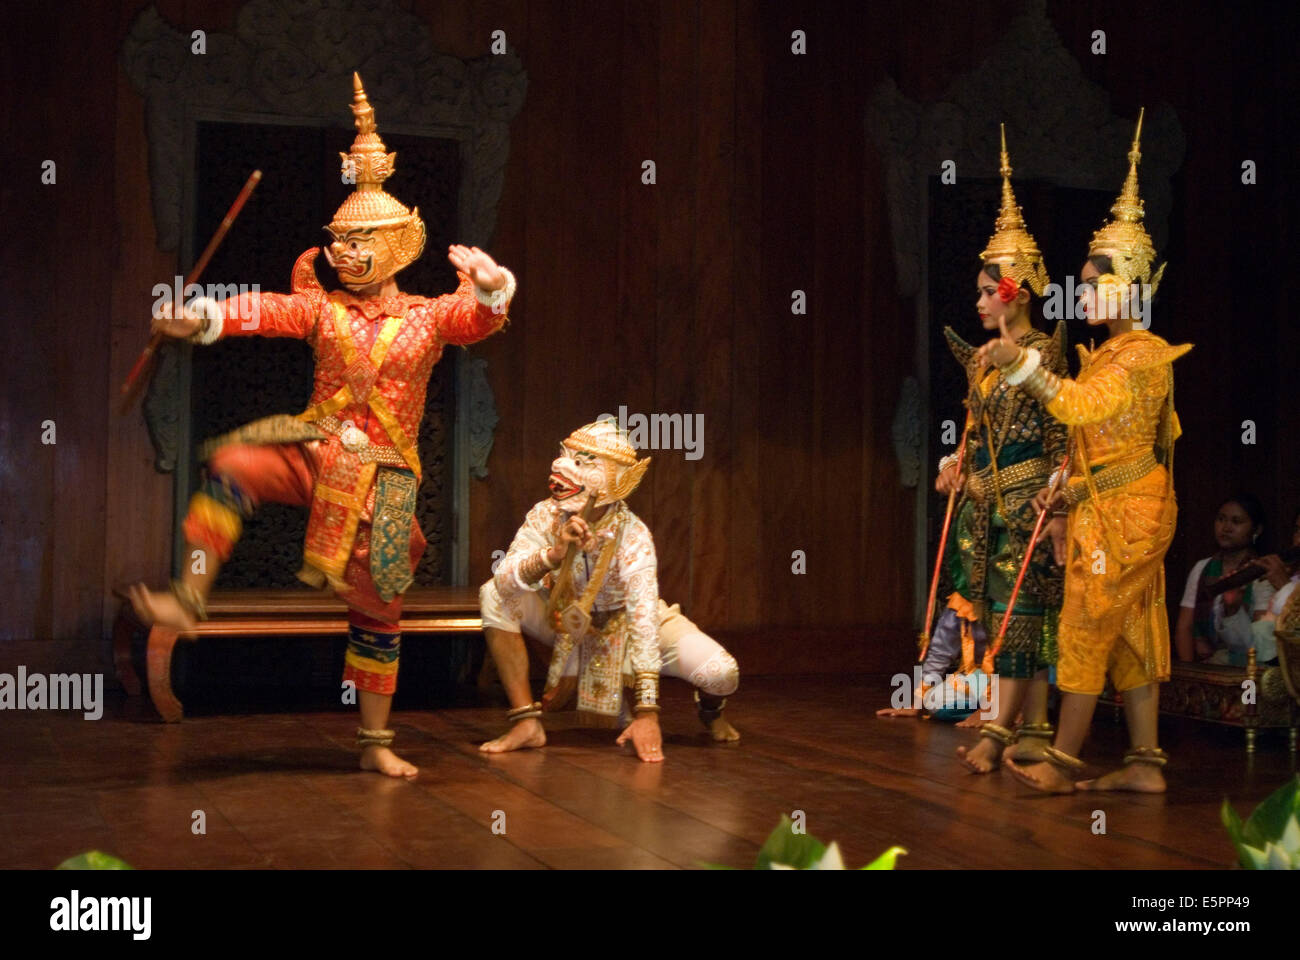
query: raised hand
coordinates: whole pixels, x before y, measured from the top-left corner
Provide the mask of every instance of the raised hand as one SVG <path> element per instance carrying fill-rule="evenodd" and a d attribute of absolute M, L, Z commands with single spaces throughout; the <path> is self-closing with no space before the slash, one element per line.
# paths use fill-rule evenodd
<path fill-rule="evenodd" d="M 458 271 L 467 274 L 478 288 L 488 291 L 494 291 L 506 286 L 506 275 L 490 256 L 479 248 L 456 244 L 449 247 L 448 259 Z"/>
<path fill-rule="evenodd" d="M 998 320 L 1001 336 L 990 341 L 977 350 L 976 357 L 982 365 L 991 365 L 1003 366 L 1013 361 L 1019 353 L 1020 348 L 1010 336 L 1006 327 L 1005 318 L 999 316 Z"/>

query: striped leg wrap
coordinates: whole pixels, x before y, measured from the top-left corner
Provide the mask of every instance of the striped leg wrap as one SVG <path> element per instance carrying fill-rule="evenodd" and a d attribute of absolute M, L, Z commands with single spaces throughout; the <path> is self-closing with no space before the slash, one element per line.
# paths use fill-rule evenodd
<path fill-rule="evenodd" d="M 353 681 L 357 690 L 391 696 L 395 692 L 399 662 L 401 632 L 396 624 L 386 624 L 352 611 L 349 618 L 349 640 L 345 656 L 344 681 Z"/>

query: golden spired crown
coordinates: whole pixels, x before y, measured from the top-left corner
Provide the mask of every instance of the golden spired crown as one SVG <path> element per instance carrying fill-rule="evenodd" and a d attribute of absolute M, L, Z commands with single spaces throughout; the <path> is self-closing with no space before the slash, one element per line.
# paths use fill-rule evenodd
<path fill-rule="evenodd" d="M 396 153 L 388 153 L 376 130 L 374 111 L 367 97 L 358 74 L 354 72 L 354 98 L 351 105 L 357 131 L 350 153 L 340 153 L 344 176 L 355 182 L 355 189 L 338 209 L 327 229 L 337 237 L 356 230 L 370 231 L 375 240 L 375 275 L 370 280 L 384 280 L 417 259 L 424 249 L 426 231 L 417 209 L 409 209 L 383 189 L 383 183 L 394 172 Z"/>
<path fill-rule="evenodd" d="M 606 462 L 606 483 L 596 506 L 603 506 L 625 498 L 631 494 L 639 484 L 652 458 L 637 459 L 635 450 L 614 421 L 610 420 L 601 420 L 576 429 L 563 443 L 570 449 L 588 451 L 602 457 Z"/>
<path fill-rule="evenodd" d="M 1005 138 L 1005 125 L 1001 123 L 1001 160 L 1000 173 L 1003 179 L 1000 213 L 995 223 L 995 230 L 980 258 L 984 264 L 998 264 L 1002 275 L 1011 277 L 1019 283 L 1028 284 L 1035 294 L 1041 296 L 1049 280 L 1041 253 L 1033 237 L 1027 230 L 1020 207 L 1016 203 L 1010 179 L 1012 173 Z"/>
<path fill-rule="evenodd" d="M 1111 259 L 1114 273 L 1128 283 L 1138 282 L 1149 286 L 1150 295 L 1154 295 L 1166 267 L 1164 263 L 1152 275 L 1152 267 L 1156 254 L 1153 243 L 1143 224 L 1144 204 L 1138 193 L 1137 168 L 1141 158 L 1139 147 L 1144 108 L 1141 108 L 1133 140 L 1128 156 L 1129 169 L 1121 191 L 1110 212 L 1113 218 L 1095 233 L 1089 247 L 1089 256 L 1106 256 Z"/>

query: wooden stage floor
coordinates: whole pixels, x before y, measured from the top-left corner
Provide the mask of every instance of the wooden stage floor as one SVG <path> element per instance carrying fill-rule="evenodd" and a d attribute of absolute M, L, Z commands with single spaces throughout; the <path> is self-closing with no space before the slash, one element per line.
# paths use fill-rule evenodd
<path fill-rule="evenodd" d="M 0 868 L 47 868 L 91 848 L 115 854 L 139 868 L 690 868 L 703 861 L 746 867 L 783 812 L 805 811 L 808 831 L 824 841 L 838 840 L 849 866 L 860 866 L 894 843 L 909 849 L 899 868 L 1223 868 L 1235 860 L 1217 811 L 1226 794 L 1243 814 L 1294 773 L 1283 735 L 1266 731 L 1253 764 L 1247 762 L 1241 732 L 1162 717 L 1162 742 L 1171 755 L 1168 795 L 1033 796 L 1003 773 L 982 777 L 965 773 L 952 751 L 975 735 L 938 722 L 876 720 L 870 713 L 889 699 L 885 677 L 746 679 L 729 712 L 744 738 L 737 746 L 708 743 L 683 684 L 665 685 L 665 764 L 647 765 L 612 745 L 614 732 L 579 728 L 572 712 L 549 721 L 547 748 L 492 758 L 477 753 L 478 743 L 503 730 L 503 710 L 493 707 L 398 713 L 399 750 L 422 769 L 416 782 L 394 782 L 355 770 L 354 712 L 197 716 L 175 726 L 148 721 L 137 701 L 109 700 L 103 719 L 89 722 L 72 713 L 5 711 L 0 746 Z M 1124 746 L 1123 727 L 1099 716 L 1084 752 L 1091 762 L 1117 762 Z M 1091 832 L 1095 809 L 1106 812 L 1106 835 Z M 196 810 L 206 814 L 206 835 L 190 831 Z"/>

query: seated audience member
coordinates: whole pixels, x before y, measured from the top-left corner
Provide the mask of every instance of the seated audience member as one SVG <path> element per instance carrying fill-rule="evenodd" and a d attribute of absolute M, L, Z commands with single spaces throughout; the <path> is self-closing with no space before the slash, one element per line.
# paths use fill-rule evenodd
<path fill-rule="evenodd" d="M 1265 578 L 1209 598 L 1204 597 L 1200 590 L 1258 560 L 1257 546 L 1264 530 L 1264 512 L 1257 498 L 1244 492 L 1222 502 L 1217 513 L 1214 530 L 1218 550 L 1211 556 L 1201 560 L 1193 567 L 1187 579 L 1176 629 L 1176 645 L 1179 659 L 1244 666 L 1248 650 L 1255 646 L 1256 634 L 1252 625 L 1268 612 L 1276 588 Z M 1264 660 L 1263 651 L 1257 649 L 1257 658 Z"/>
<path fill-rule="evenodd" d="M 1258 661 L 1266 664 L 1274 662 L 1277 657 L 1274 629 L 1277 619 L 1300 581 L 1300 563 L 1286 564 L 1276 553 L 1259 558 L 1258 563 L 1267 571 L 1264 578 L 1275 590 L 1267 612 L 1252 624 Z M 1300 548 L 1300 511 L 1297 512 L 1293 521 L 1291 547 Z"/>

